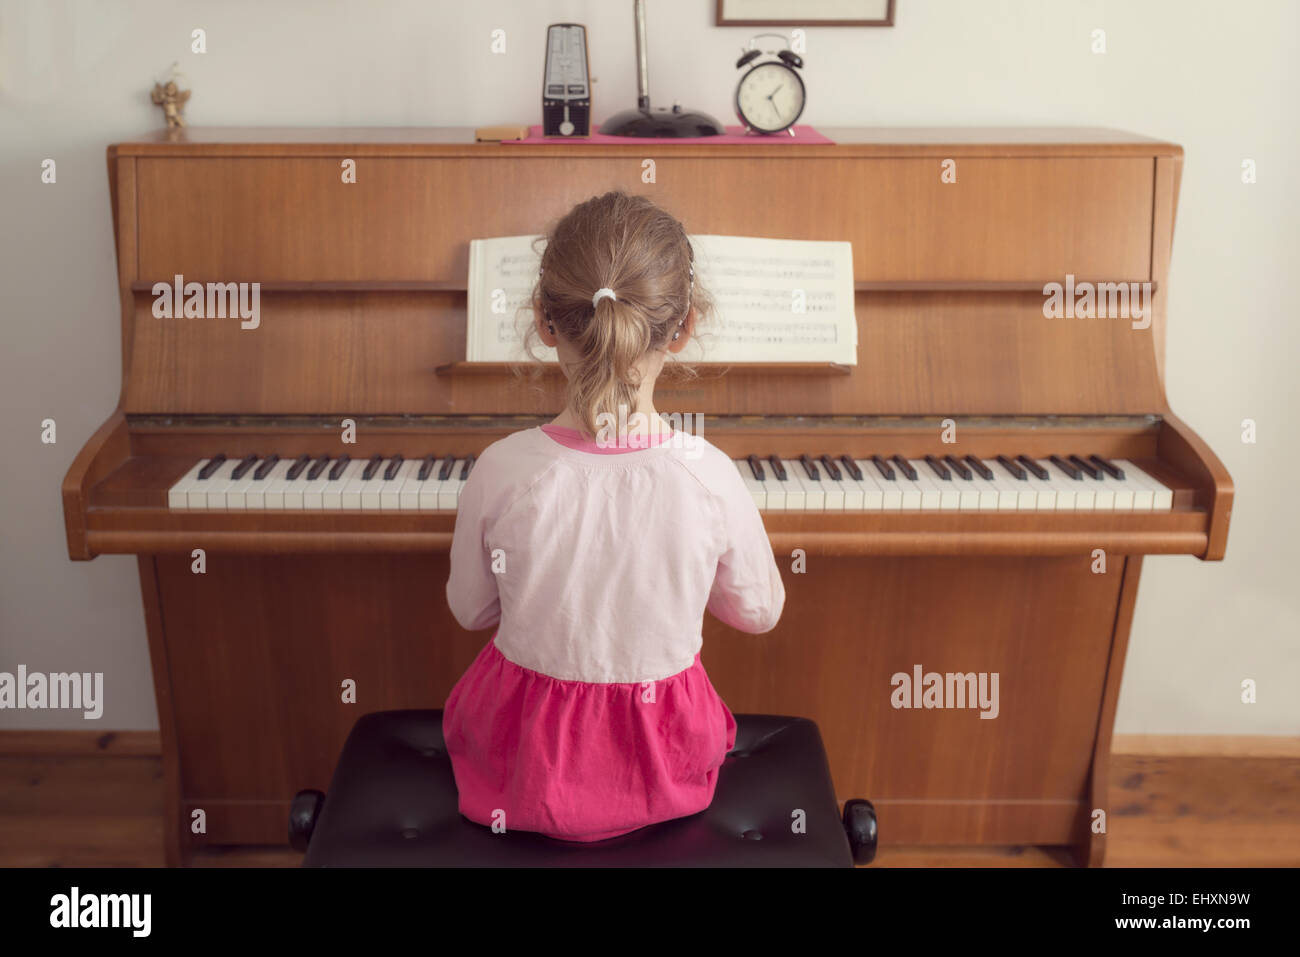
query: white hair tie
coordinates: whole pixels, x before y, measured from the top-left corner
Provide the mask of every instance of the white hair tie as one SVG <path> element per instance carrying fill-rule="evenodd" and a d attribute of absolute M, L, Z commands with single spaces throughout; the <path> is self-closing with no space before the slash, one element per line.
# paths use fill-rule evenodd
<path fill-rule="evenodd" d="M 617 302 L 616 296 L 613 290 L 607 287 L 603 287 L 595 292 L 592 298 L 593 309 L 602 297 L 607 297 Z"/>

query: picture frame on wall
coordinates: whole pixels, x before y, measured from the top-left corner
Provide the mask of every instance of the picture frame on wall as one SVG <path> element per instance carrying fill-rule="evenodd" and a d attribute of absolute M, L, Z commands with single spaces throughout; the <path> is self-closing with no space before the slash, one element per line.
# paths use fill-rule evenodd
<path fill-rule="evenodd" d="M 893 26 L 895 0 L 716 0 L 716 26 Z"/>

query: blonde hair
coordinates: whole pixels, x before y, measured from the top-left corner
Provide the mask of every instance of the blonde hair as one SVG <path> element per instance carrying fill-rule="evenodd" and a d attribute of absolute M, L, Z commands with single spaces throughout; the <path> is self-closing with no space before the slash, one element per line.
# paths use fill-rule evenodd
<path fill-rule="evenodd" d="M 666 347 L 694 308 L 697 319 L 712 312 L 712 300 L 692 275 L 693 251 L 681 222 L 647 198 L 613 190 L 574 206 L 548 233 L 532 305 L 557 334 L 575 347 L 579 357 L 568 381 L 568 402 L 587 434 L 596 435 L 598 418 L 603 412 L 617 416 L 620 404 L 634 412 L 641 381 L 634 366 L 650 351 Z M 604 287 L 614 292 L 593 301 L 594 294 Z M 531 344 L 537 333 L 531 322 L 526 335 Z"/>

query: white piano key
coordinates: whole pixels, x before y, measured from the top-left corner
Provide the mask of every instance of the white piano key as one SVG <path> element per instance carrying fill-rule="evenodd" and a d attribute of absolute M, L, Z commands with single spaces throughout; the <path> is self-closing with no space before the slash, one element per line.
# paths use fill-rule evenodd
<path fill-rule="evenodd" d="M 1086 474 L 1081 474 L 1079 479 L 1070 478 L 1068 474 L 1058 469 L 1067 480 L 1073 483 L 1075 494 L 1075 511 L 1090 511 L 1095 510 L 1096 491 L 1094 487 L 1090 484 Z"/>
<path fill-rule="evenodd" d="M 882 477 L 872 461 L 865 459 L 854 459 L 855 463 L 863 475 L 864 489 L 869 489 L 873 484 L 881 495 L 880 509 L 888 511 L 896 511 L 904 508 L 904 489 L 900 487 L 897 481 L 890 481 Z M 919 508 L 919 491 L 913 490 L 916 500 L 916 505 L 907 507 Z"/>
<path fill-rule="evenodd" d="M 764 483 L 755 476 L 749 462 L 745 460 L 735 460 L 735 464 L 742 481 L 758 509 L 762 511 L 767 509 L 767 496 Z M 768 471 L 765 467 L 763 471 L 765 476 Z"/>
<path fill-rule="evenodd" d="M 1071 511 L 1076 510 L 1090 510 L 1092 506 L 1091 495 L 1080 497 L 1082 483 L 1074 480 L 1056 465 L 1045 459 L 1038 459 L 1037 463 L 1049 473 L 1049 482 L 1056 492 L 1057 510 Z"/>
<path fill-rule="evenodd" d="M 800 461 L 792 460 L 795 471 L 804 487 L 805 495 L 805 510 L 812 511 L 824 511 L 827 507 L 827 501 L 824 470 L 818 466 L 814 464 L 810 472 L 818 478 L 811 477 L 809 469 Z M 787 471 L 791 466 L 787 465 Z"/>
<path fill-rule="evenodd" d="M 785 511 L 808 511 L 807 492 L 806 487 L 800 476 L 801 469 L 795 469 L 795 463 L 791 460 L 780 459 L 786 474 L 786 481 L 779 483 L 783 486 L 785 493 Z"/>
<path fill-rule="evenodd" d="M 973 471 L 969 472 L 971 478 L 963 478 L 960 473 L 955 470 L 950 463 L 946 463 L 951 477 L 950 481 L 958 494 L 958 509 L 963 510 L 977 511 L 980 507 L 980 498 L 981 488 L 977 481 L 978 477 Z"/>
<path fill-rule="evenodd" d="M 250 510 L 278 509 L 283 507 L 283 487 L 287 482 L 286 476 L 293 463 L 287 460 L 281 460 L 275 464 L 265 478 L 260 481 L 255 481 L 246 494 L 245 507 Z"/>
<path fill-rule="evenodd" d="M 315 479 L 307 479 L 307 484 L 303 493 L 303 509 L 308 510 L 322 510 L 325 506 L 325 494 L 331 487 L 329 477 L 330 472 L 337 462 L 337 458 L 331 457 L 322 470 Z M 310 472 L 313 466 L 309 466 L 306 472 Z"/>
<path fill-rule="evenodd" d="M 895 464 L 895 472 L 900 481 L 909 482 L 919 490 L 920 494 L 919 508 L 923 510 L 937 510 L 956 508 L 957 497 L 955 492 L 951 493 L 950 504 L 945 504 L 944 490 L 940 487 L 941 481 L 930 470 L 928 464 L 921 460 L 908 460 L 918 476 L 914 479 L 907 479 Z"/>
<path fill-rule="evenodd" d="M 353 460 L 348 462 L 339 478 L 327 481 L 322 494 L 322 508 L 326 510 L 341 510 L 348 506 L 344 504 L 346 492 L 353 479 L 358 478 L 367 464 L 365 460 Z M 351 507 L 359 507 L 359 488 L 356 493 L 356 499 L 357 505 Z M 327 468 L 322 478 L 327 476 L 332 467 Z"/>
<path fill-rule="evenodd" d="M 1132 478 L 1134 482 L 1142 486 L 1151 493 L 1152 498 L 1148 508 L 1159 511 L 1167 511 L 1172 509 L 1172 490 L 1128 460 L 1111 460 L 1125 472 L 1126 478 Z M 1135 509 L 1140 498 L 1135 492 Z M 1140 501 L 1147 501 L 1143 495 Z"/>
<path fill-rule="evenodd" d="M 997 510 L 999 501 L 1000 492 L 992 480 L 986 479 L 974 472 L 971 482 L 977 492 L 976 510 L 982 511 Z"/>
<path fill-rule="evenodd" d="M 168 506 L 172 509 L 186 509 L 190 507 L 189 500 L 189 494 L 198 481 L 198 474 L 209 461 L 206 457 L 193 466 L 178 480 L 168 489 Z"/>
<path fill-rule="evenodd" d="M 1084 481 L 1093 488 L 1095 494 L 1094 505 L 1095 510 L 1113 511 L 1115 507 L 1116 489 L 1116 482 L 1103 472 L 1099 480 L 1086 475 Z"/>
<path fill-rule="evenodd" d="M 1042 479 L 1025 467 L 1023 462 L 1017 462 L 1021 467 L 1025 469 L 1027 481 L 1035 493 L 1034 509 L 1038 511 L 1044 511 L 1065 510 L 1058 500 L 1057 489 L 1050 479 Z M 1045 463 L 1034 460 L 1041 467 L 1045 467 Z"/>
<path fill-rule="evenodd" d="M 1026 500 L 1022 498 L 1022 487 L 1025 483 L 1015 478 L 1013 474 L 1000 463 L 992 459 L 981 459 L 986 468 L 993 472 L 994 477 L 990 482 L 998 493 L 997 510 L 1018 510 Z M 1036 503 L 1036 493 L 1031 489 L 1031 503 Z"/>
<path fill-rule="evenodd" d="M 840 486 L 840 490 L 844 496 L 844 512 L 861 512 L 866 506 L 867 490 L 862 483 L 849 474 L 849 468 L 841 459 L 836 459 L 835 464 L 840 470 L 840 482 L 832 481 L 832 485 Z"/>
<path fill-rule="evenodd" d="M 861 501 L 857 507 L 865 511 L 878 511 L 883 509 L 885 497 L 884 491 L 874 477 L 861 468 L 861 464 L 856 461 L 862 478 L 849 480 L 861 490 Z"/>
<path fill-rule="evenodd" d="M 233 472 L 239 463 L 235 460 L 227 460 L 208 480 L 198 483 L 204 487 L 204 504 L 199 507 L 211 510 L 226 510 L 226 492 L 233 483 Z"/>
<path fill-rule="evenodd" d="M 435 462 L 426 481 L 421 484 L 419 495 L 419 510 L 434 511 L 439 510 L 439 490 L 444 481 L 440 476 L 445 463 L 445 457 L 439 457 Z"/>
<path fill-rule="evenodd" d="M 838 465 L 840 479 L 836 479 L 832 477 L 824 462 L 817 461 L 816 467 L 825 494 L 824 508 L 828 511 L 842 511 L 846 509 L 846 471 Z"/>
<path fill-rule="evenodd" d="M 402 484 L 398 496 L 399 510 L 417 510 L 421 509 L 420 500 L 423 487 L 430 481 L 436 481 L 437 462 L 431 467 L 428 478 L 422 479 L 418 475 L 423 465 L 423 460 L 415 461 Z"/>
<path fill-rule="evenodd" d="M 398 469 L 393 479 L 383 479 L 379 489 L 379 506 L 381 510 L 397 510 L 401 508 L 400 494 L 405 482 L 416 473 L 420 464 L 418 460 L 403 460 Z"/>
<path fill-rule="evenodd" d="M 206 479 L 200 479 L 196 478 L 187 491 L 187 508 L 192 509 L 207 509 L 207 492 L 212 486 L 212 479 L 220 472 L 220 467 Z M 210 463 L 211 459 L 205 459 L 201 464 L 206 465 Z"/>
<path fill-rule="evenodd" d="M 466 459 L 456 459 L 449 478 L 442 482 L 438 491 L 438 507 L 442 510 L 456 510 L 458 506 L 459 495 L 464 486 L 466 480 L 460 477 L 462 473 Z"/>
<path fill-rule="evenodd" d="M 789 480 L 782 481 L 777 478 L 775 470 L 770 461 L 765 460 L 763 464 L 764 472 L 764 478 L 761 484 L 766 500 L 766 510 L 771 511 L 784 511 L 788 509 L 787 489 L 789 488 Z"/>
<path fill-rule="evenodd" d="M 371 480 L 367 480 L 363 477 L 365 470 L 369 465 L 369 460 L 358 460 L 359 468 L 355 469 L 349 468 L 343 479 L 346 483 L 342 489 L 339 508 L 343 510 L 360 510 L 362 506 L 362 493 Z"/>
<path fill-rule="evenodd" d="M 283 487 L 277 490 L 279 494 L 281 507 L 285 510 L 298 511 L 304 510 L 306 506 L 305 501 L 306 492 L 313 483 L 307 476 L 311 468 L 310 460 L 299 473 L 295 479 L 290 480 L 285 477 Z"/>
<path fill-rule="evenodd" d="M 1132 511 L 1134 507 L 1134 487 L 1126 472 L 1125 477 L 1121 479 L 1112 479 L 1107 475 L 1107 480 L 1112 482 L 1115 490 L 1114 509 L 1118 511 Z"/>
<path fill-rule="evenodd" d="M 226 509 L 231 510 L 246 510 L 246 498 L 248 490 L 252 488 L 254 481 L 254 473 L 263 460 L 259 458 L 248 468 L 240 479 L 233 481 L 226 491 Z"/>

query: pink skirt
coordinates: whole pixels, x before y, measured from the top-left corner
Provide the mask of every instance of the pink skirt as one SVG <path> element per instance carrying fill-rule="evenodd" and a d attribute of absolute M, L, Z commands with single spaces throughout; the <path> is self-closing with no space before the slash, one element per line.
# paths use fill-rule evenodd
<path fill-rule="evenodd" d="M 713 798 L 720 766 L 735 743 L 736 721 L 709 681 L 698 654 L 689 669 L 653 683 L 593 683 L 556 679 L 508 661 L 490 640 L 452 690 L 444 708 L 443 731 L 458 790 L 460 813 L 475 823 L 541 833 L 561 840 L 591 842 L 618 836 L 651 824 L 693 814 L 706 809 Z"/>

